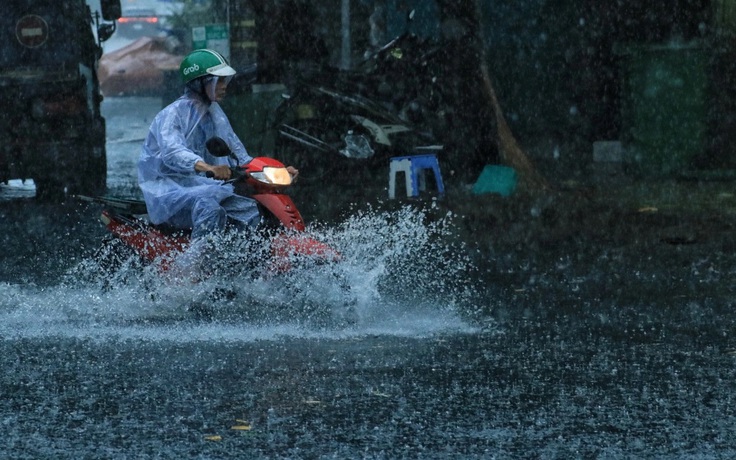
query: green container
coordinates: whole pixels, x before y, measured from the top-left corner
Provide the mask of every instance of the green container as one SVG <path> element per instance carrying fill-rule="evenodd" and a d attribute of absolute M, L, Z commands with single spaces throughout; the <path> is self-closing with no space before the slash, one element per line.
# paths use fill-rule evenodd
<path fill-rule="evenodd" d="M 513 168 L 504 166 L 494 165 L 486 165 L 482 171 L 472 190 L 474 194 L 479 195 L 491 193 L 495 193 L 505 197 L 511 196 L 516 189 L 517 181 L 517 173 Z"/>
<path fill-rule="evenodd" d="M 707 105 L 707 56 L 703 49 L 694 45 L 670 46 L 668 45 L 628 46 L 620 53 L 623 61 L 622 126 L 622 140 L 625 150 L 625 160 L 629 169 L 641 174 L 663 176 L 674 175 L 687 169 L 692 159 L 703 152 L 705 146 Z"/>

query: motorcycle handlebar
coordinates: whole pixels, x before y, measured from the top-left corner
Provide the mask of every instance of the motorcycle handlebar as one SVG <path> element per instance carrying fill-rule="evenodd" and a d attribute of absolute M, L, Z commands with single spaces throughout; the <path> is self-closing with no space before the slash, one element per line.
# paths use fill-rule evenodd
<path fill-rule="evenodd" d="M 247 178 L 247 174 L 242 168 L 236 167 L 230 167 L 232 173 L 231 177 L 232 178 L 224 182 L 228 183 L 233 182 Z M 205 174 L 205 177 L 212 178 L 216 177 L 212 171 L 207 171 Z"/>

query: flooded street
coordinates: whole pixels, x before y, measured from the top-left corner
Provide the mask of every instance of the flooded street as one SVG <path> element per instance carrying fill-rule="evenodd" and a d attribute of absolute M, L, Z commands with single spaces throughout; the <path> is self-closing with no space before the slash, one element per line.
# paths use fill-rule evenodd
<path fill-rule="evenodd" d="M 86 203 L 39 204 L 33 198 L 33 185 L 16 183 L 0 187 L 0 225 L 5 250 L 0 275 L 0 420 L 3 432 L 0 458 L 191 458 L 214 459 L 239 458 L 544 458 L 733 458 L 736 454 L 736 356 L 732 245 L 698 234 L 696 244 L 646 244 L 641 251 L 620 245 L 615 234 L 591 247 L 578 240 L 495 249 L 483 266 L 473 267 L 474 257 L 436 242 L 453 228 L 425 227 L 420 212 L 364 213 L 335 228 L 317 229 L 346 255 L 339 269 L 357 298 L 358 322 L 341 328 L 316 324 L 288 308 L 333 302 L 331 273 L 311 273 L 282 287 L 277 281 L 233 276 L 224 281 L 238 294 L 237 300 L 216 304 L 229 312 L 206 320 L 192 316 L 187 303 L 212 285 L 167 285 L 150 273 L 136 273 L 105 290 L 90 275 L 90 257 L 104 236 L 97 205 Z M 108 189 L 113 195 L 136 196 L 134 164 L 146 129 L 161 104 L 154 98 L 107 99 L 103 107 L 108 123 Z M 278 319 L 245 320 L 248 308 L 288 309 Z"/>
<path fill-rule="evenodd" d="M 2 418 L 7 458 L 113 458 L 148 457 L 171 458 L 229 458 L 241 455 L 258 458 L 727 458 L 734 454 L 734 358 L 716 342 L 684 332 L 670 336 L 659 329 L 632 331 L 626 337 L 600 328 L 573 327 L 551 324 L 504 324 L 500 333 L 441 333 L 426 337 L 403 337 L 395 334 L 309 337 L 259 336 L 245 324 L 231 330 L 210 325 L 207 337 L 190 338 L 190 327 L 167 326 L 162 337 L 143 326 L 129 337 L 68 338 L 52 336 L 7 338 L 0 343 L 4 365 Z"/>

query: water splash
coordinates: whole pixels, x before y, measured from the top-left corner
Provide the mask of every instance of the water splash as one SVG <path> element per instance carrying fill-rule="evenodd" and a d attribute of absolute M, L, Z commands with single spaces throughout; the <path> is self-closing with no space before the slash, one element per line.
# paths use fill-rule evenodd
<path fill-rule="evenodd" d="M 476 300 L 477 295 L 467 274 L 473 267 L 461 244 L 452 244 L 451 216 L 433 220 L 422 211 L 407 207 L 393 212 L 369 210 L 357 213 L 338 226 L 313 225 L 306 234 L 335 248 L 341 256 L 338 262 L 318 264 L 295 260 L 288 274 L 265 275 L 257 261 L 266 261 L 266 245 L 256 237 L 249 238 L 227 235 L 212 242 L 219 256 L 209 265 L 210 277 L 194 283 L 184 278 L 164 277 L 152 266 L 142 266 L 134 256 L 117 260 L 114 272 L 101 264 L 109 254 L 100 253 L 76 266 L 59 286 L 45 288 L 7 284 L 0 285 L 0 336 L 30 336 L 61 335 L 77 337 L 191 341 L 255 341 L 287 336 L 340 338 L 367 335 L 394 335 L 416 337 L 473 330 L 461 313 Z"/>

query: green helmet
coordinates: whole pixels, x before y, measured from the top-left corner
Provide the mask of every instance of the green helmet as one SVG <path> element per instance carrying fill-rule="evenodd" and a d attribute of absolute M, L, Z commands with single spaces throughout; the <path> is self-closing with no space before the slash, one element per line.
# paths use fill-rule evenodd
<path fill-rule="evenodd" d="M 205 75 L 224 76 L 230 76 L 235 75 L 236 71 L 232 68 L 224 57 L 216 51 L 207 49 L 199 49 L 191 52 L 183 59 L 180 65 L 180 74 L 185 84 L 195 79 Z"/>

